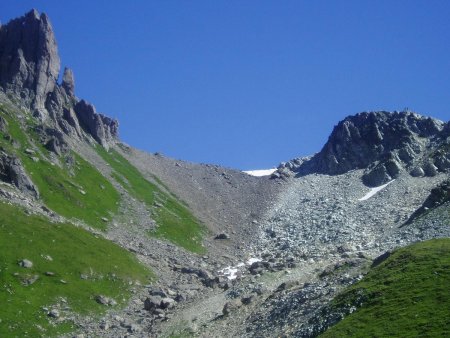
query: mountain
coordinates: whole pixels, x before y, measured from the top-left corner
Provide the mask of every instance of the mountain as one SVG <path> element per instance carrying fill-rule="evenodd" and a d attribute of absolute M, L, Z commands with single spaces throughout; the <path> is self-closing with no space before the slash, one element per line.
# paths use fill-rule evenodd
<path fill-rule="evenodd" d="M 385 111 L 380 112 L 366 112 L 347 117 L 334 128 L 327 142 L 321 151 L 309 159 L 296 159 L 283 164 L 280 169 L 286 168 L 302 175 L 310 173 L 318 173 L 330 175 L 342 174 L 352 170 L 365 169 L 362 179 L 367 186 L 378 186 L 398 177 L 403 170 L 415 177 L 434 176 L 441 172 L 447 172 L 450 168 L 450 158 L 448 152 L 448 138 L 450 134 L 450 124 L 428 117 L 421 116 L 415 113 L 407 111 L 390 113 Z"/>
<path fill-rule="evenodd" d="M 0 301 L 8 306 L 0 308 L 0 337 L 74 336 L 199 337 L 314 337 L 323 333 L 329 336 L 374 336 L 445 335 L 448 324 L 449 293 L 450 213 L 449 183 L 450 157 L 450 124 L 410 112 L 367 112 L 351 116 L 338 123 L 320 153 L 282 163 L 271 176 L 255 177 L 242 172 L 214 165 L 191 163 L 141 151 L 120 141 L 117 121 L 97 112 L 93 105 L 75 96 L 75 74 L 66 67 L 59 84 L 60 64 L 55 35 L 48 17 L 34 10 L 0 27 Z M 389 324 L 394 313 L 400 317 L 391 328 Z M 421 314 L 413 312 L 419 303 Z"/>

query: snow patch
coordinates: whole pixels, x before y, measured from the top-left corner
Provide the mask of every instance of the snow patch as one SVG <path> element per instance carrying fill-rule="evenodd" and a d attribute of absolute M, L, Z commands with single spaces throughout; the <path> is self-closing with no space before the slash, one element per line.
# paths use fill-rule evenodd
<path fill-rule="evenodd" d="M 262 260 L 258 258 L 251 258 L 249 259 L 248 259 L 246 263 L 247 265 L 251 265 L 256 262 L 260 262 Z"/>
<path fill-rule="evenodd" d="M 240 270 L 236 267 L 233 267 L 229 266 L 223 269 L 218 271 L 218 273 L 226 277 L 230 280 L 233 280 L 237 278 L 237 272 Z"/>
<path fill-rule="evenodd" d="M 221 275 L 225 277 L 229 280 L 233 280 L 237 278 L 239 273 L 239 275 L 243 275 L 242 274 L 243 267 L 252 265 L 253 263 L 261 261 L 261 259 L 257 258 L 249 258 L 245 263 L 241 262 L 239 263 L 235 266 L 234 267 L 230 266 L 224 268 L 218 271 L 219 275 Z"/>
<path fill-rule="evenodd" d="M 396 180 L 391 180 L 391 181 L 381 186 L 372 188 L 371 189 L 366 195 L 359 199 L 357 200 L 359 201 L 363 201 L 367 200 L 373 196 L 377 193 L 382 190 L 394 181 Z"/>
<path fill-rule="evenodd" d="M 276 170 L 274 167 L 273 169 L 269 169 L 257 170 L 244 171 L 244 173 L 246 173 L 249 175 L 258 177 L 267 176 L 268 176 L 275 172 Z"/>

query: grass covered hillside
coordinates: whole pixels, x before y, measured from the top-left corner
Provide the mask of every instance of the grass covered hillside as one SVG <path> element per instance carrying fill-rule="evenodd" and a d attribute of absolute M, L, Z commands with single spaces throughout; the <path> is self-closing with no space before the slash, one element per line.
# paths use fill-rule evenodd
<path fill-rule="evenodd" d="M 99 154 L 111 167 L 114 171 L 113 176 L 131 196 L 143 202 L 153 210 L 153 218 L 156 222 L 158 227 L 151 235 L 168 240 L 194 253 L 202 253 L 206 250 L 202 245 L 202 239 L 205 232 L 205 227 L 199 222 L 185 205 L 177 197 L 172 194 L 155 178 L 158 185 L 145 179 L 142 174 L 121 155 L 113 149 L 106 151 L 103 147 L 97 146 L 96 149 Z"/>
<path fill-rule="evenodd" d="M 374 268 L 360 281 L 336 298 L 333 305 L 336 308 L 346 307 L 362 302 L 362 306 L 326 331 L 321 337 L 446 337 L 450 336 L 450 239 L 436 239 L 418 243 L 395 251 L 389 258 Z"/>
<path fill-rule="evenodd" d="M 103 230 L 107 229 L 105 220 L 111 219 L 117 212 L 120 202 L 120 195 L 108 179 L 89 163 L 76 153 L 72 151 L 59 156 L 49 152 L 39 141 L 34 129 L 34 119 L 13 109 L 0 104 L 0 115 L 7 123 L 6 127 L 0 133 L 0 147 L 9 154 L 19 158 L 33 182 L 37 186 L 43 203 L 57 213 L 70 219 L 78 219 L 91 226 Z M 113 148 L 109 151 L 100 146 L 95 146 L 96 151 L 113 169 L 112 178 L 118 182 L 131 196 L 143 202 L 154 211 L 152 217 L 156 222 L 158 227 L 151 235 L 170 241 L 179 246 L 194 253 L 201 253 L 205 252 L 202 242 L 206 229 L 193 215 L 185 204 L 174 195 L 155 177 L 155 182 L 151 182 L 144 178 L 141 173 Z"/>
<path fill-rule="evenodd" d="M 7 122 L 6 130 L 0 134 L 0 146 L 9 154 L 19 158 L 39 191 L 42 201 L 52 210 L 65 217 L 79 219 L 92 226 L 104 230 L 106 226 L 102 218 L 109 218 L 116 213 L 119 205 L 120 197 L 118 193 L 109 181 L 96 169 L 79 155 L 72 151 L 52 161 L 49 151 L 40 144 L 33 130 L 33 119 L 25 117 L 21 124 L 17 118 L 17 112 L 13 112 L 0 104 L 0 114 Z"/>
<path fill-rule="evenodd" d="M 24 337 L 53 336 L 59 333 L 74 330 L 70 318 L 75 314 L 94 315 L 104 312 L 109 306 L 99 304 L 95 299 L 100 295 L 112 298 L 120 306 L 129 298 L 131 289 L 136 282 L 147 283 L 152 277 L 151 272 L 142 266 L 133 255 L 109 241 L 94 235 L 82 229 L 69 224 L 50 223 L 48 219 L 38 216 L 30 216 L 18 207 L 0 203 L 0 305 L 0 337 Z M 22 259 L 30 261 L 33 266 L 25 267 L 21 266 Z"/>

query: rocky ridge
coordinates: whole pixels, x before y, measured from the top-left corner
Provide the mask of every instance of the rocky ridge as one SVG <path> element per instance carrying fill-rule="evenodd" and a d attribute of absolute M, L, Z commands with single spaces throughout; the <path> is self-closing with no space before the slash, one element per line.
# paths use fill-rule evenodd
<path fill-rule="evenodd" d="M 365 169 L 362 179 L 365 184 L 372 187 L 378 186 L 398 177 L 404 171 L 415 177 L 434 176 L 439 172 L 447 172 L 450 168 L 450 160 L 448 150 L 450 143 L 450 124 L 438 120 L 407 111 L 399 112 L 366 112 L 347 117 L 334 128 L 327 142 L 319 153 L 309 158 L 298 158 L 280 165 L 274 177 L 292 174 L 301 176 L 313 173 L 332 175 L 342 174 L 352 170 Z"/>

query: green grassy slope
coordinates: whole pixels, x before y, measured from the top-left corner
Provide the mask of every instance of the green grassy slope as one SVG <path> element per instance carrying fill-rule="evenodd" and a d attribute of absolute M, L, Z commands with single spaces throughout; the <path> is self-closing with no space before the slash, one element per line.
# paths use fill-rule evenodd
<path fill-rule="evenodd" d="M 34 135 L 30 126 L 26 127 L 21 126 L 11 113 L 4 107 L 0 105 L 0 114 L 8 123 L 7 135 L 0 135 L 0 144 L 8 153 L 17 155 L 22 161 L 33 182 L 37 187 L 44 203 L 51 209 L 63 216 L 70 218 L 77 218 L 96 228 L 105 229 L 106 225 L 102 218 L 108 218 L 117 212 L 120 196 L 110 182 L 97 170 L 90 164 L 74 152 L 69 153 L 65 158 L 61 158 L 62 167 L 51 163 L 47 160 L 48 151 L 37 142 L 32 142 L 39 146 L 39 150 L 32 156 L 25 153 L 25 149 L 32 148 L 27 135 Z M 4 136 L 9 136 L 17 145 L 13 146 Z M 67 164 L 67 157 L 72 157 L 74 165 Z"/>
<path fill-rule="evenodd" d="M 73 330 L 69 322 L 63 322 L 55 326 L 49 323 L 47 313 L 43 307 L 50 309 L 63 297 L 66 301 L 65 305 L 72 311 L 81 314 L 91 314 L 100 313 L 106 310 L 106 306 L 97 304 L 94 297 L 101 294 L 114 298 L 121 305 L 129 296 L 130 282 L 147 283 L 151 277 L 151 272 L 144 268 L 130 253 L 109 241 L 95 236 L 80 228 L 67 224 L 53 224 L 43 217 L 26 215 L 20 208 L 0 203 L 0 305 L 0 337 L 28 337 L 49 336 Z M 29 259 L 34 263 L 31 269 L 20 267 L 17 262 L 22 259 Z M 34 276 L 39 277 L 33 284 L 26 286 L 26 281 Z M 55 276 L 47 276 L 45 272 L 52 272 Z M 61 311 L 63 316 L 66 311 Z"/>
<path fill-rule="evenodd" d="M 99 154 L 111 167 L 114 171 L 113 177 L 135 198 L 145 203 L 154 210 L 154 218 L 158 226 L 157 230 L 151 235 L 166 239 L 194 253 L 203 253 L 205 250 L 202 244 L 202 238 L 205 232 L 205 228 L 192 214 L 186 206 L 172 194 L 166 192 L 159 188 L 156 184 L 146 180 L 138 170 L 116 151 L 112 149 L 108 152 L 103 148 L 97 145 L 96 149 Z"/>
<path fill-rule="evenodd" d="M 436 239 L 422 242 L 397 250 L 385 261 L 372 269 L 364 278 L 336 298 L 332 305 L 338 308 L 350 304 L 354 304 L 358 298 L 363 300 L 362 306 L 320 336 L 323 337 L 448 337 L 450 333 L 450 239 Z"/>

